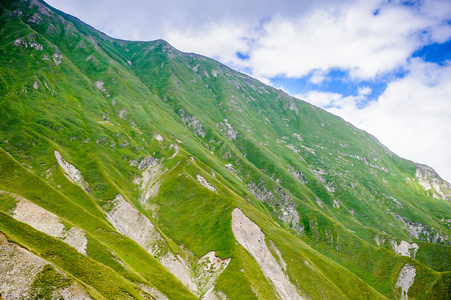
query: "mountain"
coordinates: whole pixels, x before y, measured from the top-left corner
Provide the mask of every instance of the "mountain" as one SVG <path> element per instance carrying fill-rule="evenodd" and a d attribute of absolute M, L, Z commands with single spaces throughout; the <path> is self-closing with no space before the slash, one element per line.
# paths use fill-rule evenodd
<path fill-rule="evenodd" d="M 2 1 L 0 18 L 0 299 L 451 299 L 451 186 L 429 167 L 400 158 L 367 133 L 356 128 L 340 118 L 203 56 L 178 51 L 164 41 L 140 42 L 114 39 L 39 0 Z"/>

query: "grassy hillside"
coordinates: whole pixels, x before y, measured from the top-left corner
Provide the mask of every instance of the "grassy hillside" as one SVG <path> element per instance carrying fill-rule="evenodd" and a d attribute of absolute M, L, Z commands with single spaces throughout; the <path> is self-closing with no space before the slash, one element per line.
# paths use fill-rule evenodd
<path fill-rule="evenodd" d="M 434 187 L 425 183 L 436 176 L 413 162 L 400 158 L 382 145 L 372 136 L 337 117 L 205 57 L 180 52 L 164 41 L 138 42 L 115 40 L 74 18 L 50 7 L 40 1 L 1 1 L 0 35 L 0 232 L 10 241 L 47 262 L 83 287 L 91 298 L 184 299 L 273 299 L 282 293 L 256 258 L 235 238 L 232 226 L 232 211 L 237 207 L 265 234 L 264 243 L 301 298 L 317 299 L 396 299 L 403 293 L 400 284 L 406 265 L 415 270 L 413 285 L 407 287 L 411 299 L 448 299 L 451 295 L 451 210 L 449 184 L 442 181 Z M 85 254 L 72 246 L 69 233 L 77 230 L 86 242 Z M 38 276 L 32 281 L 51 290 L 62 283 L 57 275 L 46 281 Z M 37 211 L 32 217 L 21 219 L 23 204 Z M 0 278 L 0 297 L 7 293 Z"/>

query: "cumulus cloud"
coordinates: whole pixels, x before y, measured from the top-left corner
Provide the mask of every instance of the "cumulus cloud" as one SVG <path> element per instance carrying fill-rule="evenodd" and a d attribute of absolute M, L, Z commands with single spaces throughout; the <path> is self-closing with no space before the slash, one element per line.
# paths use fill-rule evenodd
<path fill-rule="evenodd" d="M 274 19 L 265 26 L 265 34 L 260 37 L 253 50 L 249 64 L 253 68 L 254 73 L 269 76 L 284 75 L 288 77 L 301 77 L 309 74 L 312 70 L 319 69 L 325 71 L 335 68 L 349 70 L 352 78 L 365 79 L 370 79 L 393 70 L 405 64 L 406 60 L 414 50 L 418 48 L 426 42 L 439 41 L 449 38 L 449 26 L 443 24 L 443 18 L 433 17 L 419 9 L 390 2 L 381 6 L 379 1 L 364 1 L 348 5 L 336 6 L 330 10 L 317 9 L 312 11 L 308 17 L 302 17 L 296 20 Z"/>
<path fill-rule="evenodd" d="M 309 82 L 313 83 L 314 84 L 319 85 L 326 80 L 328 80 L 327 72 L 320 70 L 317 69 L 313 71 L 309 77 Z"/>
<path fill-rule="evenodd" d="M 309 93 L 296 95 L 297 98 L 304 100 L 316 106 L 326 108 L 330 107 L 339 108 L 343 107 L 347 103 L 354 104 L 357 100 L 357 96 L 352 96 L 344 97 L 342 94 L 330 92 L 314 91 L 310 91 Z"/>
<path fill-rule="evenodd" d="M 425 62 L 420 59 L 411 59 L 407 67 L 409 72 L 406 76 L 390 83 L 385 91 L 377 100 L 372 102 L 365 108 L 359 109 L 358 104 L 365 96 L 366 92 L 361 92 L 357 95 L 345 97 L 339 94 L 319 92 L 312 92 L 298 96 L 313 104 L 327 108 L 328 111 L 340 116 L 346 120 L 374 135 L 385 145 L 398 155 L 432 166 L 446 181 L 451 182 L 451 84 L 451 63 L 444 66 Z"/>
<path fill-rule="evenodd" d="M 370 94 L 371 94 L 372 90 L 369 86 L 363 86 L 358 88 L 358 94 L 362 96 L 366 96 Z"/>

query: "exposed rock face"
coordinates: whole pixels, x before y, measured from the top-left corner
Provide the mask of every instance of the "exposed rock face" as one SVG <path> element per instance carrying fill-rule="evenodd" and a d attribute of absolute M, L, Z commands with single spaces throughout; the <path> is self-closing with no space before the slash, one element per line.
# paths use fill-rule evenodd
<path fill-rule="evenodd" d="M 252 181 L 246 184 L 246 185 L 249 191 L 260 201 L 264 202 L 268 202 L 277 201 L 277 199 L 272 191 L 268 190 L 266 186 L 265 186 L 263 182 L 261 182 L 257 184 Z"/>
<path fill-rule="evenodd" d="M 73 247 L 82 254 L 87 255 L 86 248 L 87 250 L 87 245 L 88 241 L 85 235 L 84 231 L 76 227 L 72 227 L 66 232 L 65 232 L 63 237 L 61 238 L 64 238 L 64 242 Z"/>
<path fill-rule="evenodd" d="M 287 265 L 283 258 L 281 253 L 280 251 L 272 240 L 269 241 L 270 247 L 276 254 L 279 262 L 279 263 L 282 268 L 285 273 L 286 271 Z"/>
<path fill-rule="evenodd" d="M 28 20 L 28 22 L 38 24 L 38 25 L 42 23 L 43 21 L 41 17 L 40 17 L 38 13 L 36 13 L 32 15 Z"/>
<path fill-rule="evenodd" d="M 281 207 L 280 215 L 278 217 L 283 223 L 290 227 L 296 232 L 301 235 L 304 231 L 304 225 L 301 225 L 300 215 L 299 214 L 294 203 L 291 202 Z"/>
<path fill-rule="evenodd" d="M 91 299 L 83 288 L 78 284 L 74 282 L 73 284 L 72 284 L 68 287 L 60 291 L 60 296 L 56 295 L 54 299 L 61 299 L 61 297 L 64 299 L 83 300 L 87 300 Z"/>
<path fill-rule="evenodd" d="M 319 206 L 322 208 L 325 208 L 325 206 L 323 202 L 318 198 L 316 198 L 316 202 L 318 205 Z"/>
<path fill-rule="evenodd" d="M 375 241 L 378 246 L 382 246 L 385 242 L 385 237 L 383 236 L 379 236 L 381 235 L 377 234 L 374 239 Z M 395 242 L 396 244 L 396 241 Z M 396 253 L 396 250 L 395 251 Z"/>
<path fill-rule="evenodd" d="M 53 24 L 50 24 L 47 29 L 46 32 L 47 35 L 56 35 L 60 33 L 60 30 L 56 28 Z"/>
<path fill-rule="evenodd" d="M 43 49 L 43 47 L 34 40 L 34 36 L 31 34 L 27 36 L 27 38 L 29 42 L 27 43 L 24 39 L 20 38 L 18 38 L 13 42 L 15 46 L 19 47 L 23 47 L 27 48 L 29 45 L 32 49 L 33 48 L 36 50 L 42 51 Z"/>
<path fill-rule="evenodd" d="M 192 268 L 194 273 L 195 280 L 198 286 L 199 292 L 198 294 L 204 299 L 207 297 L 211 297 L 218 294 L 213 291 L 214 289 L 216 280 L 219 276 L 226 268 L 230 262 L 230 258 L 224 260 L 219 257 L 215 257 L 215 251 L 210 251 L 210 252 L 201 257 L 195 264 L 196 265 Z"/>
<path fill-rule="evenodd" d="M 290 227 L 299 234 L 302 234 L 305 226 L 301 225 L 299 213 L 297 212 L 295 203 L 292 201 L 292 197 L 286 192 L 281 188 L 276 187 L 272 192 L 268 189 L 263 181 L 261 181 L 257 184 L 251 181 L 245 185 L 251 193 L 260 201 L 267 203 L 273 207 L 278 219 L 282 221 L 286 226 Z"/>
<path fill-rule="evenodd" d="M 109 213 L 110 217 L 115 221 L 112 224 L 116 229 L 136 242 L 148 252 L 155 257 L 185 285 L 189 290 L 197 292 L 197 287 L 190 277 L 190 273 L 186 265 L 179 260 L 170 250 L 165 239 L 161 235 L 159 231 L 155 227 L 145 216 L 123 198 L 119 193 L 114 200 L 114 207 Z"/>
<path fill-rule="evenodd" d="M 397 288 L 401 288 L 401 300 L 408 300 L 408 291 L 414 282 L 416 274 L 416 269 L 413 265 L 409 264 L 405 264 L 402 268 L 399 274 L 399 276 L 397 282 L 395 286 Z"/>
<path fill-rule="evenodd" d="M 59 164 L 63 170 L 64 175 L 72 182 L 78 185 L 84 189 L 89 192 L 89 187 L 88 183 L 84 180 L 82 175 L 80 171 L 74 166 L 67 162 L 57 150 L 55 150 L 54 152 L 57 160 Z"/>
<path fill-rule="evenodd" d="M 157 141 L 162 142 L 163 141 L 163 137 L 159 134 L 158 133 L 154 134 L 154 137 Z"/>
<path fill-rule="evenodd" d="M 29 34 L 27 37 L 28 41 L 29 41 L 28 43 L 30 47 L 35 49 L 36 50 L 42 51 L 43 49 L 43 47 L 35 41 L 35 38 L 33 34 Z"/>
<path fill-rule="evenodd" d="M 156 162 L 158 162 L 159 161 L 151 156 L 148 156 L 141 160 L 141 161 L 138 166 L 138 169 L 141 170 L 142 170 L 155 163 Z"/>
<path fill-rule="evenodd" d="M 302 171 L 294 171 L 290 172 L 292 173 L 294 177 L 300 181 L 300 182 L 304 184 L 308 183 L 307 177 L 305 175 Z"/>
<path fill-rule="evenodd" d="M 114 207 L 109 213 L 109 218 L 113 221 L 112 224 L 116 229 L 136 242 L 157 259 L 171 272 L 191 291 L 200 297 L 208 291 L 213 289 L 215 281 L 229 263 L 230 259 L 223 260 L 215 256 L 214 250 L 199 259 L 196 258 L 188 251 L 182 248 L 187 256 L 188 262 L 180 255 L 174 255 L 170 249 L 166 241 L 158 230 L 147 218 L 128 202 L 119 193 L 114 200 Z M 193 262 L 191 265 L 188 261 Z"/>
<path fill-rule="evenodd" d="M 128 116 L 128 112 L 126 108 L 124 108 L 120 110 L 119 109 L 118 114 L 119 118 L 123 119 L 127 117 Z"/>
<path fill-rule="evenodd" d="M 135 178 L 134 183 L 139 185 L 141 190 L 142 190 L 142 194 L 139 200 L 141 204 L 145 205 L 151 197 L 154 197 L 158 195 L 159 190 L 161 183 L 160 179 L 164 172 L 163 168 L 160 161 L 150 156 L 146 156 L 138 165 L 138 169 L 142 170 L 143 169 L 141 178 Z"/>
<path fill-rule="evenodd" d="M 104 87 L 104 82 L 101 80 L 99 80 L 94 82 L 95 86 L 108 97 L 110 96 L 108 92 Z"/>
<path fill-rule="evenodd" d="M 219 291 L 217 291 L 209 290 L 202 298 L 202 300 L 225 300 L 229 299 L 225 294 Z"/>
<path fill-rule="evenodd" d="M 54 53 L 52 56 L 54 62 L 58 67 L 62 62 L 63 59 L 64 61 L 64 56 L 58 53 Z"/>
<path fill-rule="evenodd" d="M 422 224 L 417 222 L 413 222 L 402 216 L 398 214 L 394 214 L 395 218 L 399 221 L 405 226 L 401 227 L 406 230 L 409 235 L 417 239 L 423 240 L 434 243 L 438 243 L 437 242 L 449 244 L 449 239 L 446 233 L 438 232 L 431 226 Z"/>
<path fill-rule="evenodd" d="M 281 267 L 269 250 L 269 249 L 265 242 L 265 236 L 259 227 L 246 216 L 244 214 L 240 209 L 235 208 L 232 214 L 232 227 L 233 233 L 236 239 L 255 259 L 263 273 L 274 286 L 282 299 L 303 299 L 298 293 L 296 288 L 289 280 L 283 272 Z"/>
<path fill-rule="evenodd" d="M 296 115 L 300 114 L 299 113 L 298 109 L 295 103 L 293 102 L 291 102 L 289 108 L 291 110 L 296 112 Z"/>
<path fill-rule="evenodd" d="M 217 193 L 217 190 L 208 182 L 207 181 L 204 177 L 199 174 L 197 174 L 196 177 L 198 182 L 205 187 L 212 191 Z"/>
<path fill-rule="evenodd" d="M 367 158 L 363 156 L 354 155 L 346 153 L 340 152 L 342 151 L 337 151 L 338 154 L 345 157 L 349 157 L 357 159 L 361 161 L 366 165 L 371 167 L 372 168 L 380 170 L 386 173 L 388 173 L 388 169 L 384 167 L 376 165 L 370 162 L 369 162 Z"/>
<path fill-rule="evenodd" d="M 226 164 L 224 167 L 232 174 L 236 176 L 241 182 L 242 180 L 237 171 L 234 167 L 233 164 Z"/>
<path fill-rule="evenodd" d="M 177 145 L 173 144 L 171 144 L 170 147 L 170 149 L 174 149 L 174 154 L 173 154 L 168 158 L 170 159 L 174 158 L 180 151 L 180 149 Z"/>
<path fill-rule="evenodd" d="M 94 55 L 89 55 L 86 59 L 86 61 L 92 61 L 90 60 L 95 61 L 97 60 Z"/>
<path fill-rule="evenodd" d="M 423 186 L 426 191 L 430 191 L 433 193 L 433 197 L 438 199 L 441 198 L 446 200 L 451 201 L 451 184 L 445 181 L 436 173 L 434 169 L 426 165 L 421 164 L 417 164 L 417 168 L 416 171 L 415 176 L 418 180 L 419 184 Z"/>
<path fill-rule="evenodd" d="M 6 299 L 26 299 L 30 294 L 32 284 L 36 275 L 40 272 L 47 263 L 46 261 L 33 254 L 13 243 L 9 243 L 4 235 L 0 234 L 0 289 L 2 297 Z"/>
<path fill-rule="evenodd" d="M 28 46 L 26 42 L 21 38 L 19 38 L 14 41 L 14 45 L 18 47 L 26 47 Z"/>
<path fill-rule="evenodd" d="M 203 138 L 206 134 L 205 130 L 200 122 L 195 116 L 187 115 L 184 110 L 179 110 L 179 114 L 182 120 L 186 127 L 187 127 L 194 133 L 199 136 Z"/>
<path fill-rule="evenodd" d="M 414 243 L 410 244 L 407 242 L 403 240 L 401 242 L 398 246 L 396 240 L 390 240 L 390 242 L 395 252 L 396 253 L 401 256 L 406 256 L 411 257 L 415 259 L 416 254 L 419 248 L 418 244 Z"/>
<path fill-rule="evenodd" d="M 233 127 L 229 124 L 227 118 L 226 120 L 225 118 L 224 123 L 219 123 L 215 125 L 221 130 L 221 131 L 224 135 L 232 141 L 235 141 L 241 135 L 237 131 L 233 129 Z"/>
<path fill-rule="evenodd" d="M 45 266 L 51 263 L 33 254 L 16 244 L 9 242 L 4 235 L 0 234 L 0 290 L 2 299 L 28 299 L 32 298 L 33 283 L 37 275 L 43 270 Z M 77 282 L 73 282 L 67 286 L 59 288 L 55 288 L 51 299 L 72 299 L 85 300 L 90 298 L 82 287 Z M 67 274 L 60 274 L 65 278 Z"/>
<path fill-rule="evenodd" d="M 17 197 L 18 201 L 16 207 L 13 212 L 13 217 L 17 220 L 27 224 L 34 228 L 51 236 L 63 236 L 64 230 L 64 225 L 59 221 L 59 217 L 42 208 L 23 198 Z"/>
<path fill-rule="evenodd" d="M 72 226 L 67 232 L 59 217 L 48 211 L 21 197 L 17 197 L 18 201 L 15 209 L 13 212 L 13 216 L 15 219 L 27 224 L 40 231 L 56 238 L 58 238 L 81 253 L 85 255 L 88 241 L 83 230 Z"/>
<path fill-rule="evenodd" d="M 159 300 L 168 300 L 168 298 L 163 294 L 161 292 L 154 288 L 143 285 L 140 285 L 140 288 L 146 293 L 152 296 L 154 299 Z"/>

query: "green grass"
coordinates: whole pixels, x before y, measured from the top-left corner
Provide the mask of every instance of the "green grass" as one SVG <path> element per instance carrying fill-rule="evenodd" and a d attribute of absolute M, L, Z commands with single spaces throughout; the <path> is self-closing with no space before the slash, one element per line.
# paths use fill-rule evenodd
<path fill-rule="evenodd" d="M 254 289 L 261 299 L 272 299 L 273 289 L 254 260 L 234 239 L 230 224 L 232 211 L 237 205 L 265 232 L 267 241 L 272 240 L 281 251 L 288 266 L 287 274 L 306 295 L 315 299 L 395 298 L 398 292 L 394 290 L 399 270 L 405 262 L 415 263 L 418 275 L 408 297 L 431 300 L 449 294 L 449 240 L 440 245 L 426 241 L 437 234 L 450 237 L 451 229 L 445 220 L 451 219 L 451 204 L 441 199 L 435 199 L 414 180 L 416 165 L 392 153 L 371 136 L 336 117 L 205 57 L 179 52 L 164 41 L 138 42 L 113 40 L 69 15 L 54 11 L 67 21 L 43 16 L 43 24 L 26 24 L 27 18 L 10 17 L 4 9 L 0 17 L 0 187 L 5 193 L 0 193 L 1 231 L 42 257 L 54 258 L 49 252 L 55 251 L 55 262 L 79 281 L 88 283 L 90 291 L 106 297 L 125 294 L 139 299 L 136 285 L 145 284 L 155 287 L 173 299 L 196 298 L 155 259 L 134 242 L 116 232 L 106 219 L 103 210 L 111 209 L 111 202 L 119 193 L 151 220 L 166 239 L 169 247 L 174 253 L 182 253 L 181 245 L 199 257 L 214 250 L 219 257 L 233 259 L 217 281 L 216 289 L 234 299 L 255 299 Z M 88 257 L 82 257 L 60 241 L 36 232 L 8 216 L 15 207 L 14 194 L 23 197 L 59 216 L 65 227 L 75 226 L 85 230 L 88 240 Z M 143 174 L 131 162 L 148 156 L 158 158 L 164 171 L 158 195 L 148 200 L 156 210 L 152 211 L 138 201 L 142 192 L 133 181 Z M 56 149 L 79 170 L 90 187 L 89 194 L 66 178 L 53 155 Z M 395 254 L 391 249 L 388 239 L 416 242 L 420 247 L 415 261 Z M 36 279 L 36 295 L 47 296 L 49 283 L 65 284 L 48 269 Z M 422 225 L 428 231 L 417 239 L 409 235 L 395 214 Z M 304 230 L 299 235 L 289 223 L 282 223 L 283 213 L 290 207 L 296 209 Z M 198 120 L 206 134 L 203 138 L 183 122 L 180 115 L 181 109 Z M 31 33 L 44 50 L 17 47 L 12 43 L 18 38 L 26 39 Z M 38 12 L 37 8 L 3 0 L 2 4 L 10 10 L 19 6 L 26 17 Z M 253 183 L 273 194 L 268 201 L 261 201 L 247 188 Z M 235 140 L 230 140 L 217 124 L 226 120 L 239 135 Z M 199 173 L 218 190 L 217 194 L 200 185 L 195 178 Z M 55 44 L 65 58 L 59 66 L 51 59 L 55 51 Z M 377 248 L 374 238 L 378 234 L 386 238 L 385 244 Z M 100 284 L 103 279 L 109 281 L 119 280 L 110 289 Z M 46 32 L 50 23 L 57 28 L 57 35 Z M 93 83 L 102 80 L 106 91 L 99 90 Z M 303 183 L 292 175 L 294 171 L 303 173 Z M 238 174 L 232 174 L 224 167 L 231 163 Z M 32 242 L 25 234 L 30 230 L 38 240 Z M 180 153 L 173 157 L 172 143 L 180 148 Z M 100 275 L 95 272 L 98 265 L 106 274 Z M 164 137 L 162 142 L 155 140 L 156 133 Z M 313 272 L 305 261 L 315 267 Z M 65 259 L 75 266 L 65 265 Z"/>

